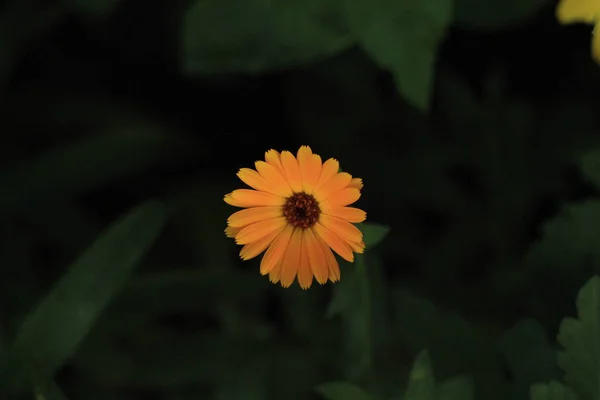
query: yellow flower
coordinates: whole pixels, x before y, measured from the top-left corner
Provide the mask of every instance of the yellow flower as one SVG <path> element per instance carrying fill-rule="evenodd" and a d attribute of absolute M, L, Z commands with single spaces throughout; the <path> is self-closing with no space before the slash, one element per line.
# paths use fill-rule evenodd
<path fill-rule="evenodd" d="M 235 239 L 236 243 L 243 246 L 239 256 L 244 260 L 252 259 L 267 250 L 261 261 L 260 272 L 264 275 L 268 274 L 272 283 L 280 282 L 283 287 L 289 287 L 297 276 L 300 287 L 306 289 L 310 287 L 314 278 L 319 284 L 325 284 L 328 280 L 334 282 L 340 279 L 339 265 L 331 249 L 348 262 L 354 261 L 354 252 L 362 253 L 365 247 L 361 231 L 351 223 L 360 223 L 366 219 L 366 213 L 359 209 L 347 206 L 359 200 L 362 180 L 340 171 L 338 161 L 332 158 L 323 163 L 319 155 L 313 154 L 309 146 L 301 146 L 296 157 L 288 151 L 278 152 L 274 150 L 266 151 L 265 161 L 256 161 L 256 170 L 242 167 L 237 175 L 245 183 L 253 189 L 238 189 L 224 196 L 224 201 L 233 206 L 245 208 L 229 216 L 226 235 Z"/>
<path fill-rule="evenodd" d="M 600 63 L 600 6 L 600 0 L 561 0 L 556 10 L 556 14 L 558 21 L 562 24 L 582 23 L 593 24 L 594 28 L 592 42 L 592 55 L 596 62 Z"/>

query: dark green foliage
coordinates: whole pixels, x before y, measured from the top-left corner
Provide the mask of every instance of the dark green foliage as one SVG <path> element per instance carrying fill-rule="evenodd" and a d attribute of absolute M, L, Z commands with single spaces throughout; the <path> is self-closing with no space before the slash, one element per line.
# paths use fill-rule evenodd
<path fill-rule="evenodd" d="M 548 384 L 543 384 L 539 383 L 531 386 L 530 397 L 531 400 L 576 400 L 578 399 L 577 395 L 573 391 L 573 390 L 559 382 L 553 381 Z"/>
<path fill-rule="evenodd" d="M 338 0 L 329 2 L 266 0 L 236 1 L 225 6 L 218 0 L 197 0 L 187 11 L 182 29 L 183 45 L 183 63 L 185 70 L 192 74 L 244 73 L 255 73 L 308 64 L 336 54 L 358 43 L 382 68 L 390 70 L 395 78 L 399 93 L 406 97 L 411 104 L 423 110 L 429 108 L 434 74 L 434 66 L 439 43 L 443 39 L 451 18 L 452 0 L 438 0 L 434 2 L 379 0 L 375 2 L 367 2 L 363 0 Z"/>
<path fill-rule="evenodd" d="M 342 382 L 332 382 L 317 386 L 316 390 L 322 397 L 328 400 L 372 400 L 372 397 L 366 393 L 360 388 L 351 384 Z"/>
<path fill-rule="evenodd" d="M 272 400 L 600 400 L 600 111 L 600 68 L 590 57 L 591 27 L 564 28 L 555 23 L 555 4 L 546 0 L 56 0 L 0 0 L 0 399 L 12 400 Z M 237 210 L 223 202 L 224 194 L 243 186 L 235 176 L 238 168 L 251 167 L 269 148 L 295 150 L 305 143 L 324 158 L 336 157 L 345 171 L 364 180 L 358 207 L 367 211 L 368 220 L 360 224 L 367 250 L 350 263 L 341 260 L 341 282 L 284 289 L 259 274 L 259 259 L 239 261 L 239 246 L 223 234 L 228 215 Z"/>
<path fill-rule="evenodd" d="M 21 326 L 8 356 L 8 364 L 0 375 L 1 387 L 19 390 L 29 383 L 32 370 L 44 378 L 50 378 L 68 360 L 89 332 L 108 303 L 123 286 L 159 234 L 167 219 L 167 212 L 161 203 L 151 202 L 141 206 L 106 231 L 65 273 L 35 310 L 30 313 Z"/>
<path fill-rule="evenodd" d="M 544 382 L 561 378 L 556 363 L 556 351 L 547 338 L 543 327 L 535 321 L 528 319 L 521 321 L 503 335 L 499 342 L 500 349 L 506 359 L 507 365 L 514 379 L 514 386 L 509 391 L 511 399 L 527 399 L 529 395 L 529 389 L 532 384 L 539 382 Z"/>
<path fill-rule="evenodd" d="M 558 336 L 558 341 L 565 349 L 559 353 L 558 364 L 565 373 L 565 377 L 582 399 L 600 399 L 600 377 L 598 373 L 600 366 L 600 319 L 600 277 L 595 275 L 581 290 L 577 298 L 578 319 L 566 318 L 561 324 Z"/>
<path fill-rule="evenodd" d="M 220 0 L 196 0 L 187 11 L 182 26 L 182 62 L 186 71 L 191 74 L 250 73 L 257 73 L 311 63 L 339 52 L 353 45 L 349 32 L 336 26 L 339 22 L 333 20 L 331 26 L 323 25 L 321 21 L 340 13 L 336 2 L 324 3 L 315 1 L 301 2 L 297 1 L 287 2 L 264 0 L 235 0 L 224 6 Z"/>

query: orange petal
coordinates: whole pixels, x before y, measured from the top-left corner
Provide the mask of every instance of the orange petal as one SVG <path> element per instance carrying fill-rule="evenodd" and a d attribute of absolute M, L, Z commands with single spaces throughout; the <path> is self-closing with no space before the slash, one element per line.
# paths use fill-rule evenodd
<path fill-rule="evenodd" d="M 225 230 L 225 232 L 226 236 L 230 238 L 234 238 L 241 229 L 242 228 L 236 228 L 229 226 L 227 226 Z"/>
<path fill-rule="evenodd" d="M 266 162 L 261 161 L 257 161 L 255 165 L 259 173 L 270 186 L 271 192 L 280 196 L 284 197 L 288 197 L 293 194 L 291 189 L 286 179 L 278 169 L 272 165 Z"/>
<path fill-rule="evenodd" d="M 304 156 L 308 156 L 313 154 L 312 149 L 309 147 L 311 146 L 303 145 L 299 148 L 296 157 L 298 160 Z"/>
<path fill-rule="evenodd" d="M 361 194 L 358 189 L 351 188 L 347 188 L 338 192 L 331 196 L 327 199 L 321 202 L 320 206 L 326 209 L 333 209 L 333 208 L 346 206 L 355 202 L 360 198 Z"/>
<path fill-rule="evenodd" d="M 244 245 L 258 240 L 270 234 L 274 231 L 280 232 L 288 222 L 284 216 L 275 218 L 264 220 L 248 225 L 241 229 L 235 238 L 237 244 Z"/>
<path fill-rule="evenodd" d="M 254 223 L 269 219 L 277 218 L 282 216 L 282 208 L 278 206 L 268 206 L 264 207 L 254 207 L 237 211 L 228 218 L 228 224 L 233 227 L 237 228 L 241 228 Z"/>
<path fill-rule="evenodd" d="M 350 174 L 343 172 L 335 175 L 321 186 L 314 192 L 314 197 L 320 202 L 325 200 L 332 196 L 336 195 L 347 187 L 350 183 L 352 178 Z"/>
<path fill-rule="evenodd" d="M 335 158 L 330 158 L 323 164 L 319 178 L 315 187 L 315 192 L 326 182 L 339 172 L 339 163 Z"/>
<path fill-rule="evenodd" d="M 364 253 L 365 247 L 365 245 L 363 241 L 362 240 L 358 242 L 355 242 L 350 241 L 346 242 L 348 243 L 353 251 L 353 252 L 361 254 Z"/>
<path fill-rule="evenodd" d="M 241 207 L 271 206 L 283 205 L 285 202 L 284 198 L 267 192 L 247 189 L 238 189 L 224 196 L 224 201 L 232 206 Z"/>
<path fill-rule="evenodd" d="M 306 146 L 302 146 L 298 151 L 297 157 L 302 178 L 302 184 L 304 192 L 311 194 L 313 193 L 321 173 L 322 163 L 320 156 L 312 153 L 310 147 Z"/>
<path fill-rule="evenodd" d="M 281 268 L 282 262 L 280 259 L 269 273 L 269 279 L 272 283 L 276 283 L 279 282 L 281 275 Z"/>
<path fill-rule="evenodd" d="M 322 241 L 318 238 L 315 235 L 312 228 L 304 230 L 304 238 L 303 242 L 305 246 L 312 273 L 316 279 L 321 284 L 326 283 L 329 275 L 328 271 L 327 262 L 320 243 Z"/>
<path fill-rule="evenodd" d="M 359 243 L 362 241 L 363 235 L 361 231 L 357 227 L 345 220 L 335 217 L 330 216 L 325 214 L 322 214 L 319 219 L 319 223 L 332 232 L 347 242 L 352 242 Z"/>
<path fill-rule="evenodd" d="M 352 207 L 331 207 L 327 208 L 323 206 L 323 202 L 321 205 L 321 211 L 325 214 L 335 217 L 344 219 L 352 223 L 358 223 L 363 222 L 366 218 L 366 212 L 360 209 Z M 326 203 L 328 207 L 332 204 Z"/>
<path fill-rule="evenodd" d="M 353 188 L 361 190 L 363 187 L 363 182 L 361 178 L 353 178 L 348 186 L 349 188 Z"/>
<path fill-rule="evenodd" d="M 585 23 L 592 23 L 599 18 L 598 17 L 600 10 L 600 6 L 596 0 L 561 0 L 556 9 L 556 16 L 559 22 L 563 24 L 567 24 L 580 22 Z"/>
<path fill-rule="evenodd" d="M 596 63 L 600 64 L 600 24 L 597 24 L 594 29 L 592 40 L 592 55 Z"/>
<path fill-rule="evenodd" d="M 321 239 L 339 255 L 347 261 L 353 262 L 354 256 L 352 250 L 348 244 L 336 234 L 325 227 L 319 223 L 316 223 L 313 228 L 314 230 Z"/>
<path fill-rule="evenodd" d="M 312 272 L 308 254 L 308 248 L 305 233 L 309 231 L 309 229 L 304 230 L 300 230 L 302 235 L 301 242 L 300 260 L 297 274 L 299 286 L 303 289 L 308 289 L 312 285 L 313 277 L 313 272 Z"/>
<path fill-rule="evenodd" d="M 264 275 L 272 271 L 279 261 L 281 261 L 289 242 L 292 235 L 294 228 L 290 225 L 286 225 L 282 232 L 278 235 L 268 248 L 266 252 L 261 261 L 260 272 Z"/>
<path fill-rule="evenodd" d="M 302 180 L 299 166 L 298 162 L 291 152 L 287 151 L 283 151 L 281 154 L 281 160 L 284 172 L 288 182 L 291 188 L 294 192 L 302 192 Z"/>
<path fill-rule="evenodd" d="M 302 229 L 294 229 L 293 233 L 285 251 L 281 267 L 281 285 L 284 287 L 289 287 L 293 282 L 299 270 L 302 246 Z"/>
<path fill-rule="evenodd" d="M 327 265 L 329 276 L 329 280 L 332 282 L 336 282 L 340 280 L 341 275 L 338 262 L 332 252 L 328 245 L 317 237 L 317 242 L 321 248 L 326 261 L 327 261 Z"/>
<path fill-rule="evenodd" d="M 268 150 L 265 154 L 265 161 L 269 164 L 275 167 L 283 174 L 283 169 L 280 158 L 280 154 L 276 150 L 270 149 L 272 150 Z"/>
<path fill-rule="evenodd" d="M 242 168 L 238 171 L 237 175 L 244 183 L 253 188 L 260 191 L 264 191 L 272 193 L 271 185 L 256 171 L 249 168 Z"/>
<path fill-rule="evenodd" d="M 240 252 L 240 257 L 244 260 L 248 260 L 253 258 L 257 256 L 265 250 L 273 241 L 280 233 L 283 229 L 283 227 L 280 228 L 271 232 L 259 239 L 251 243 L 244 245 Z"/>

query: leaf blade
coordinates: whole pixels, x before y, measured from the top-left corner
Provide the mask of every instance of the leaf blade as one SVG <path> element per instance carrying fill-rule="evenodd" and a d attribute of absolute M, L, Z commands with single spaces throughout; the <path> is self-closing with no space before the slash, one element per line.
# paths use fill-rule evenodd
<path fill-rule="evenodd" d="M 50 376 L 69 358 L 92 327 L 98 317 L 113 297 L 121 288 L 159 234 L 168 217 L 167 208 L 160 202 L 150 201 L 137 207 L 120 220 L 114 223 L 73 263 L 48 294 L 24 321 L 18 333 L 10 355 L 12 361 L 0 375 L 0 382 L 6 382 L 10 388 L 17 389 L 27 381 L 30 367 L 34 366 L 38 376 Z"/>
<path fill-rule="evenodd" d="M 442 382 L 438 387 L 436 393 L 436 400 L 474 400 L 474 391 L 471 379 L 467 377 L 455 377 Z"/>
<path fill-rule="evenodd" d="M 191 74 L 256 73 L 312 63 L 321 58 L 327 57 L 351 46 L 355 42 L 349 33 L 334 23 L 323 24 L 324 15 L 329 16 L 336 13 L 324 8 L 323 2 L 286 2 L 255 0 L 233 0 L 226 4 L 217 0 L 197 0 L 186 12 L 182 29 L 182 57 L 184 72 Z"/>
<path fill-rule="evenodd" d="M 315 388 L 316 392 L 326 399 L 329 400 L 374 400 L 371 396 L 359 387 L 355 385 L 345 382 L 330 382 L 319 385 Z"/>
<path fill-rule="evenodd" d="M 551 382 L 547 384 L 543 383 L 537 383 L 532 385 L 530 389 L 530 400 L 578 400 L 578 397 L 573 390 L 569 387 L 559 382 L 555 381 L 551 381 Z"/>
<path fill-rule="evenodd" d="M 582 398 L 600 399 L 600 377 L 598 373 L 600 362 L 600 343 L 598 339 L 600 335 L 600 276 L 593 276 L 580 290 L 576 301 L 578 313 L 578 318 L 565 318 L 560 325 L 558 337 L 558 342 L 563 346 L 564 350 L 558 353 L 558 365 L 565 373 L 565 379 Z"/>
<path fill-rule="evenodd" d="M 375 2 L 363 2 L 358 0 L 349 2 L 347 11 L 350 24 L 361 46 L 381 67 L 389 70 L 394 77 L 398 91 L 409 103 L 422 111 L 427 111 L 430 106 L 437 49 L 452 19 L 452 0 L 438 0 L 425 2 L 417 0 L 396 1 L 382 0 Z"/>
<path fill-rule="evenodd" d="M 383 241 L 390 231 L 390 227 L 385 225 L 374 223 L 366 222 L 361 223 L 357 225 L 363 234 L 363 238 L 365 245 L 366 249 L 370 250 L 371 248 L 376 246 Z"/>
<path fill-rule="evenodd" d="M 405 390 L 404 400 L 434 400 L 435 392 L 435 381 L 430 358 L 427 350 L 422 350 L 417 356 L 410 372 L 406 392 Z"/>

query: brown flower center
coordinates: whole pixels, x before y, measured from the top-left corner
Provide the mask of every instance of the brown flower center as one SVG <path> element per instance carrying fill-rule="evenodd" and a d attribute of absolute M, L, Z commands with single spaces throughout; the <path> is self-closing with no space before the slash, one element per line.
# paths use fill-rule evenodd
<path fill-rule="evenodd" d="M 283 214 L 292 226 L 306 229 L 313 226 L 318 220 L 321 211 L 315 198 L 311 195 L 301 192 L 299 193 L 295 193 L 289 197 L 283 207 Z"/>

